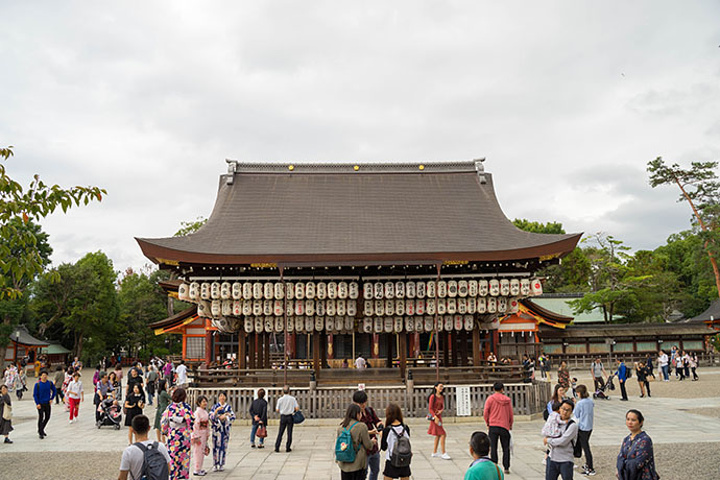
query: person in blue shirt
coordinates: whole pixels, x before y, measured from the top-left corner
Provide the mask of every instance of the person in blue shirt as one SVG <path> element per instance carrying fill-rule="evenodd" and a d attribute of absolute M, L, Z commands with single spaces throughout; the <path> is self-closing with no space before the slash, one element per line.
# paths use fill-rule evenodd
<path fill-rule="evenodd" d="M 622 396 L 621 401 L 628 401 L 628 398 L 626 389 L 627 371 L 627 367 L 621 359 L 617 359 L 618 367 L 616 373 L 620 387 Z"/>
<path fill-rule="evenodd" d="M 40 378 L 35 385 L 33 392 L 33 396 L 38 412 L 38 434 L 40 439 L 44 439 L 46 437 L 45 428 L 50 419 L 51 411 L 51 403 L 57 393 L 56 388 L 53 382 L 48 381 L 48 376 L 47 371 L 43 370 L 40 374 Z"/>
<path fill-rule="evenodd" d="M 574 410 L 574 416 L 576 417 L 578 426 L 578 432 L 576 448 L 582 450 L 586 458 L 586 462 L 583 468 L 583 475 L 593 476 L 596 474 L 593 463 L 593 458 L 589 443 L 589 439 L 592 433 L 594 418 L 594 402 L 590 397 L 586 385 L 578 385 L 576 390 L 580 398 Z"/>

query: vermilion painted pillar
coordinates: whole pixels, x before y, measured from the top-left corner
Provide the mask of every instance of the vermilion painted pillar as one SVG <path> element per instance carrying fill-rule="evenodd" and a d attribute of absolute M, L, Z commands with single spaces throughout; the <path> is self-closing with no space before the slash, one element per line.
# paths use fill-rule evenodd
<path fill-rule="evenodd" d="M 213 331 L 208 330 L 211 326 L 210 320 L 206 318 L 205 325 L 206 330 L 205 333 L 205 362 L 206 368 L 209 368 L 210 364 L 213 360 L 214 354 L 213 350 L 212 339 Z"/>

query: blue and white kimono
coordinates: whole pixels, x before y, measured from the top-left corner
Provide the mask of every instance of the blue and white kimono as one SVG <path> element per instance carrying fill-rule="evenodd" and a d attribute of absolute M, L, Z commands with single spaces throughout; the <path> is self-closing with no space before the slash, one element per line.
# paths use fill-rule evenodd
<path fill-rule="evenodd" d="M 212 426 L 213 448 L 213 456 L 214 466 L 218 468 L 223 467 L 225 463 L 228 444 L 229 442 L 232 422 L 237 418 L 231 406 L 226 403 L 224 404 L 216 403 L 209 412 Z M 221 420 L 220 416 L 225 414 L 225 421 Z"/>

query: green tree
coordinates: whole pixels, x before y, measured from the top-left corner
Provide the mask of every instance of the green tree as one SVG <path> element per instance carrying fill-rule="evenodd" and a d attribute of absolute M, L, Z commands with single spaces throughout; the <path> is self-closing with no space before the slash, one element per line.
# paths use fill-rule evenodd
<path fill-rule="evenodd" d="M 37 231 L 21 227 L 31 222 L 36 222 L 60 208 L 65 212 L 74 205 L 86 204 L 94 200 L 101 201 L 105 190 L 97 187 L 82 187 L 62 188 L 57 185 L 46 185 L 36 173 L 27 188 L 9 176 L 4 165 L 14 154 L 12 146 L 0 149 L 0 300 L 20 298 L 29 282 L 43 271 L 47 264 L 42 251 L 43 240 L 37 238 Z M 4 358 L 6 347 L 17 317 L 12 315 L 3 315 L 0 321 L 0 358 Z"/>
<path fill-rule="evenodd" d="M 703 245 L 709 258 L 715 278 L 716 296 L 720 294 L 720 270 L 717 263 L 717 258 L 720 253 L 720 184 L 716 172 L 719 162 L 692 162 L 689 169 L 681 168 L 677 163 L 667 166 L 660 156 L 659 157 L 652 161 L 648 162 L 647 169 L 650 175 L 649 181 L 652 188 L 662 185 L 674 184 L 679 188 L 681 193 L 678 202 L 687 201 L 693 213 L 693 223 L 703 241 Z"/>
<path fill-rule="evenodd" d="M 185 236 L 196 232 L 207 223 L 207 218 L 199 216 L 194 221 L 186 222 L 185 221 L 181 222 L 181 228 L 173 236 Z"/>
<path fill-rule="evenodd" d="M 533 233 L 552 234 L 564 234 L 566 233 L 561 223 L 557 222 L 551 222 L 543 223 L 534 221 L 530 221 L 526 219 L 514 219 L 513 224 L 521 230 Z"/>

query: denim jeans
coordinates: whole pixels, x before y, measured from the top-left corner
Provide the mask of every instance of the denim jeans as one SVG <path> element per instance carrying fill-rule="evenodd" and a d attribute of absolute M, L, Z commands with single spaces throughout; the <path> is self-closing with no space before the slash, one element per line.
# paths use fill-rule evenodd
<path fill-rule="evenodd" d="M 377 480 L 378 478 L 380 466 L 380 453 L 379 451 L 374 454 L 368 455 L 367 459 L 366 474 L 367 475 L 368 470 L 370 471 L 369 480 Z"/>
<path fill-rule="evenodd" d="M 661 368 L 664 380 L 667 381 L 669 380 L 669 369 L 668 365 L 665 365 L 661 367 Z"/>
<path fill-rule="evenodd" d="M 253 422 L 252 424 L 250 438 L 250 443 L 253 444 L 255 443 L 255 439 L 256 433 L 261 424 Z M 259 442 L 257 442 L 261 445 L 265 444 L 264 443 L 264 438 L 258 437 Z"/>
<path fill-rule="evenodd" d="M 545 480 L 557 480 L 559 474 L 563 480 L 573 480 L 573 467 L 574 463 L 569 461 L 567 462 L 557 462 L 553 461 L 548 458 L 546 465 L 546 473 Z"/>

